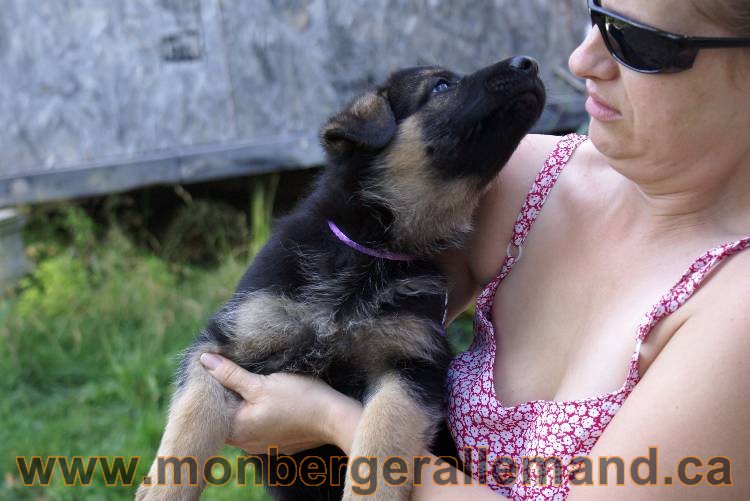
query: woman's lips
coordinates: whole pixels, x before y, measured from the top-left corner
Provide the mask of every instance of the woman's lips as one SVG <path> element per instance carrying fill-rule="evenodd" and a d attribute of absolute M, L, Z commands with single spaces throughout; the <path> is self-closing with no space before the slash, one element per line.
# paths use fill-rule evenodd
<path fill-rule="evenodd" d="M 585 104 L 586 111 L 595 119 L 604 122 L 611 122 L 622 118 L 622 114 L 617 110 L 607 104 L 597 95 L 590 92 Z"/>

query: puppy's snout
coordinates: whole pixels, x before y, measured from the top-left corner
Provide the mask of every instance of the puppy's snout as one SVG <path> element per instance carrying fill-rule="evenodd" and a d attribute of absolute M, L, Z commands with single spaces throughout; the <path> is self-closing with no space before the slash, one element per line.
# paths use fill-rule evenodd
<path fill-rule="evenodd" d="M 513 94 L 519 85 L 524 86 L 534 81 L 538 80 L 539 64 L 535 59 L 527 56 L 517 56 L 502 61 L 482 70 L 476 73 L 477 77 L 484 81 L 484 85 L 487 91 L 494 95 L 498 95 L 504 97 L 509 94 Z"/>
<path fill-rule="evenodd" d="M 530 75 L 535 76 L 538 74 L 539 67 L 538 62 L 534 59 L 530 57 L 526 56 L 518 56 L 513 58 L 510 62 L 510 66 L 515 69 L 521 71 Z"/>

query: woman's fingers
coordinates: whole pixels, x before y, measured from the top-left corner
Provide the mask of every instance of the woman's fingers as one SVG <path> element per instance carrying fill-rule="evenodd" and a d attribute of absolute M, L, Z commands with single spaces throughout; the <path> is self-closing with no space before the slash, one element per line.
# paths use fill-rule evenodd
<path fill-rule="evenodd" d="M 247 401 L 252 401 L 263 376 L 247 371 L 230 360 L 216 354 L 210 353 L 203 353 L 200 357 L 200 362 L 217 381 L 223 386 L 236 392 Z"/>
<path fill-rule="evenodd" d="M 254 453 L 265 452 L 272 446 L 285 453 L 291 453 L 316 447 L 332 441 L 333 419 L 340 419 L 342 406 L 349 407 L 353 401 L 359 409 L 361 404 L 335 390 L 322 380 L 314 376 L 279 372 L 266 375 L 261 375 L 247 371 L 230 360 L 214 353 L 202 353 L 199 361 L 220 384 L 240 395 L 242 399 L 233 418 L 231 432 L 226 439 L 228 443 Z"/>

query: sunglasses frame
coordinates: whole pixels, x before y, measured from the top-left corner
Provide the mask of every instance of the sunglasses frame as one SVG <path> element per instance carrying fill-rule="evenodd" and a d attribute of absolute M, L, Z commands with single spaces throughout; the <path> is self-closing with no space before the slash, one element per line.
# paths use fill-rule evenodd
<path fill-rule="evenodd" d="M 588 4 L 592 25 L 596 25 L 599 29 L 602 37 L 609 52 L 615 60 L 624 66 L 634 71 L 647 74 L 676 73 L 692 68 L 699 49 L 750 47 L 750 38 L 728 37 L 693 37 L 664 31 L 636 21 L 600 6 L 601 0 L 588 0 Z M 672 59 L 661 68 L 655 69 L 646 69 L 635 67 L 618 56 L 615 49 L 611 45 L 606 29 L 606 17 L 612 18 L 636 28 L 647 31 L 656 36 L 665 40 L 674 45 L 675 49 Z"/>

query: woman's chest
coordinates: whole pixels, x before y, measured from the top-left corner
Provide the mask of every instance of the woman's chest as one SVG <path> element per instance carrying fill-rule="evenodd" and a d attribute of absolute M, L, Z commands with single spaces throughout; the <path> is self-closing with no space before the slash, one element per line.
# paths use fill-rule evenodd
<path fill-rule="evenodd" d="M 625 382 L 636 345 L 638 329 L 650 310 L 669 289 L 680 272 L 680 266 L 657 266 L 653 261 L 628 259 L 629 252 L 625 248 L 610 252 L 608 261 L 605 247 L 587 255 L 569 241 L 558 247 L 554 253 L 549 252 L 550 247 L 541 245 L 524 250 L 524 256 L 500 285 L 491 308 L 491 314 L 496 346 L 494 369 L 495 390 L 499 400 L 506 406 L 537 399 L 554 400 L 574 400 L 605 394 L 619 389 Z M 659 322 L 648 338 L 649 349 L 642 350 L 639 361 L 641 373 L 645 371 L 669 338 L 684 321 L 686 312 L 680 312 Z"/>

